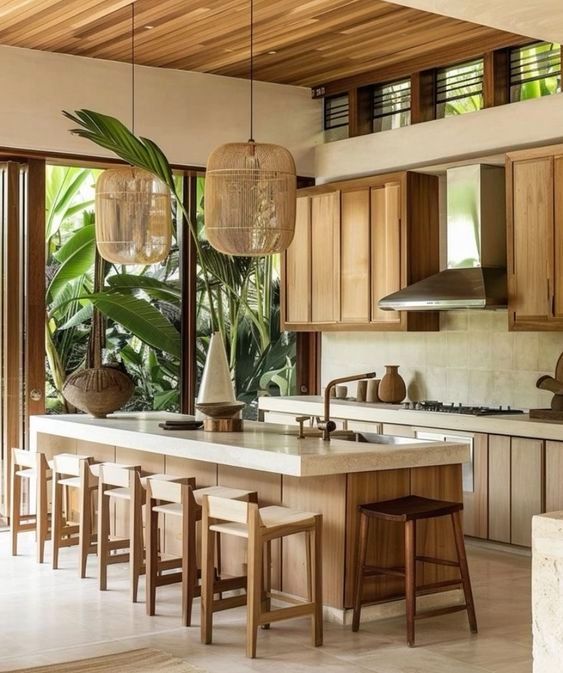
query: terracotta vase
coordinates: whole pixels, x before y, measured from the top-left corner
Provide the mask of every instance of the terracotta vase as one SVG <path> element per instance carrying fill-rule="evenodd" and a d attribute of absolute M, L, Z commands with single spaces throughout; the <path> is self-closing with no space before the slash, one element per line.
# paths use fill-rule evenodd
<path fill-rule="evenodd" d="M 398 372 L 399 366 L 397 365 L 386 365 L 385 368 L 386 372 L 379 385 L 378 394 L 382 402 L 389 403 L 399 403 L 403 401 L 406 395 L 406 386 L 404 381 Z"/>

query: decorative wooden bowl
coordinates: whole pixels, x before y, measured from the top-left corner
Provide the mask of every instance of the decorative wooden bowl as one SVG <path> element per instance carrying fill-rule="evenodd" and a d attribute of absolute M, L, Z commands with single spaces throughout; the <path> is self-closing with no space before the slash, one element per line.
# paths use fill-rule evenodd
<path fill-rule="evenodd" d="M 238 414 L 245 406 L 245 402 L 221 402 L 217 403 L 197 403 L 196 408 L 208 417 L 204 419 L 204 430 L 211 432 L 238 432 L 242 430 L 243 424 L 242 419 L 238 418 Z"/>
<path fill-rule="evenodd" d="M 121 408 L 130 398 L 134 391 L 134 384 L 131 378 L 127 374 L 117 367 L 109 366 L 103 366 L 98 368 L 81 369 L 72 373 L 65 381 L 62 392 L 66 400 L 80 410 L 91 414 L 97 418 L 104 418 L 109 414 Z"/>
<path fill-rule="evenodd" d="M 244 408 L 245 404 L 244 402 L 234 401 L 236 402 L 201 403 L 197 403 L 196 408 L 204 414 L 212 418 L 225 419 L 233 417 Z"/>

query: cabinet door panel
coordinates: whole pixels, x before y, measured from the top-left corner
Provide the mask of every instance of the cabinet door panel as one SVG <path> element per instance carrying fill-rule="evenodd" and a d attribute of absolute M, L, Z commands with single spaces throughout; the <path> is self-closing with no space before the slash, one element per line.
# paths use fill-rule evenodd
<path fill-rule="evenodd" d="M 401 238 L 400 234 L 401 220 L 401 189 L 399 183 L 389 183 L 371 190 L 372 259 L 371 264 L 372 286 L 372 321 L 382 323 L 398 323 L 402 320 L 400 312 L 392 311 L 384 311 L 378 308 L 379 300 L 389 294 L 399 290 L 401 286 Z"/>
<path fill-rule="evenodd" d="M 511 497 L 510 474 L 511 455 L 510 438 L 503 436 L 489 435 L 489 454 L 488 458 L 489 472 L 489 539 L 510 544 L 510 511 L 511 507 L 510 502 Z"/>
<path fill-rule="evenodd" d="M 532 516 L 543 512 L 543 490 L 542 486 L 543 464 L 543 441 L 539 440 L 519 438 L 512 438 L 511 447 L 511 542 L 518 545 L 531 546 L 531 536 Z"/>
<path fill-rule="evenodd" d="M 525 161 L 518 161 L 513 164 L 513 221 L 512 244 L 512 273 L 510 291 L 510 311 L 514 313 L 514 322 L 525 321 L 545 322 L 549 320 L 551 313 L 551 291 L 550 281 L 553 277 L 553 234 L 554 218 L 553 195 L 553 159 L 548 157 Z"/>
<path fill-rule="evenodd" d="M 285 312 L 287 323 L 306 323 L 311 321 L 311 202 L 309 197 L 297 197 L 295 236 L 286 253 L 286 291 Z"/>
<path fill-rule="evenodd" d="M 341 262 L 340 272 L 341 276 L 341 321 L 353 323 L 357 322 L 364 323 L 369 322 L 370 314 L 370 275 L 369 271 L 370 257 L 370 193 L 368 188 L 360 190 L 341 193 L 341 238 L 340 242 Z"/>
<path fill-rule="evenodd" d="M 563 510 L 563 442 L 551 441 L 546 441 L 546 448 L 545 466 L 546 482 L 546 511 L 550 512 Z"/>
<path fill-rule="evenodd" d="M 340 313 L 340 281 L 339 277 L 340 259 L 339 231 L 340 227 L 340 192 L 329 193 L 311 196 L 311 248 L 312 300 L 312 322 L 317 323 L 328 322 L 326 323 L 338 322 Z"/>

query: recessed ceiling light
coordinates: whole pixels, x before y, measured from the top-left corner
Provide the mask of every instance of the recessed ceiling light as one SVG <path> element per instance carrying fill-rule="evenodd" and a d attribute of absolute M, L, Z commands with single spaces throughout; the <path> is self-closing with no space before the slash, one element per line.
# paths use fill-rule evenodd
<path fill-rule="evenodd" d="M 156 27 L 153 25 L 146 25 L 143 27 L 147 30 L 150 30 Z"/>
<path fill-rule="evenodd" d="M 273 55 L 277 53 L 277 51 L 275 50 L 271 50 L 267 52 L 269 55 Z"/>

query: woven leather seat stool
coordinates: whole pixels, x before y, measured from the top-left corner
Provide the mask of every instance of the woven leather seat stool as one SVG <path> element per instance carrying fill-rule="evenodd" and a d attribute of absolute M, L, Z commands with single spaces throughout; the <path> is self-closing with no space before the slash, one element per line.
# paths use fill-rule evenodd
<path fill-rule="evenodd" d="M 477 624 L 465 548 L 461 519 L 462 503 L 440 501 L 412 495 L 396 499 L 368 504 L 360 505 L 360 534 L 353 621 L 353 632 L 359 629 L 362 598 L 363 581 L 367 577 L 391 575 L 405 577 L 407 640 L 409 646 L 415 646 L 415 620 L 459 611 L 466 610 L 471 631 L 477 634 Z M 459 568 L 460 578 L 439 582 L 440 588 L 448 586 L 463 586 L 465 604 L 439 608 L 416 613 L 416 595 L 430 586 L 416 588 L 416 561 Z M 371 518 L 404 524 L 405 544 L 405 568 L 386 568 L 366 565 L 369 524 Z M 436 518 L 450 516 L 457 555 L 457 561 L 420 556 L 416 552 L 416 521 Z"/>

